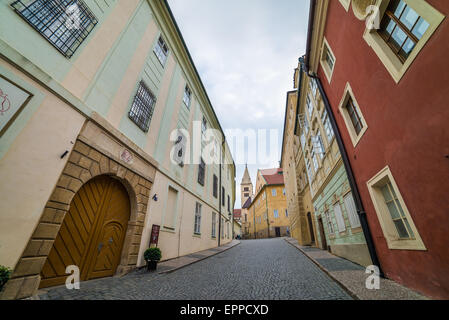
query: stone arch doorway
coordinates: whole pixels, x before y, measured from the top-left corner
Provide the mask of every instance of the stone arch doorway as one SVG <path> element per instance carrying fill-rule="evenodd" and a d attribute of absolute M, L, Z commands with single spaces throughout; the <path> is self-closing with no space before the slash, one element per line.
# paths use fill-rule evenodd
<path fill-rule="evenodd" d="M 69 210 L 66 215 L 41 273 L 41 279 L 40 288 L 65 284 L 67 276 L 65 272 L 67 266 L 74 265 L 79 267 L 81 281 L 110 276 L 115 274 L 120 261 L 121 254 L 130 216 L 130 199 L 127 191 L 121 182 L 107 175 L 103 175 L 92 179 L 82 186 L 72 199 Z"/>

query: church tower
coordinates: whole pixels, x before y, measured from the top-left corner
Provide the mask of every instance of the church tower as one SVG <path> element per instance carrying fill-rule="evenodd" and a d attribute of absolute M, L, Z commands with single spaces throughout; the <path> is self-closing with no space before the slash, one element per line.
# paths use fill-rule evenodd
<path fill-rule="evenodd" d="M 253 197 L 253 186 L 249 173 L 248 169 L 246 165 L 244 174 L 240 185 L 241 193 L 241 206 L 243 209 L 243 206 L 248 199 L 248 198 Z"/>

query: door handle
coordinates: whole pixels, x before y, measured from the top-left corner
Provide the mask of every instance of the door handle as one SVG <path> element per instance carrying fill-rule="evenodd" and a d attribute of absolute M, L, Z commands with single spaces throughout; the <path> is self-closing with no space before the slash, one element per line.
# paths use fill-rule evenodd
<path fill-rule="evenodd" d="M 98 254 L 100 252 L 103 246 L 103 243 L 100 243 L 98 247 Z"/>

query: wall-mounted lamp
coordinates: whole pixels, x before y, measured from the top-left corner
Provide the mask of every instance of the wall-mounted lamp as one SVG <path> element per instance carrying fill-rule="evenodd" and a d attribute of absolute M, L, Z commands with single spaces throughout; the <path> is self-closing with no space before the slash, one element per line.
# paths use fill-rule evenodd
<path fill-rule="evenodd" d="M 153 194 L 155 195 L 152 197 L 153 200 L 157 202 L 158 200 L 157 194 Z"/>

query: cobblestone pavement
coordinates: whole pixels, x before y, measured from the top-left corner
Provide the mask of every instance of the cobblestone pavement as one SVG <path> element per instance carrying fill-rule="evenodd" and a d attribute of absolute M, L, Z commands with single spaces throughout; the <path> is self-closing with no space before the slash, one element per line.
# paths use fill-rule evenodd
<path fill-rule="evenodd" d="M 115 277 L 82 282 L 80 290 L 68 290 L 64 287 L 54 288 L 38 295 L 40 299 L 114 299 L 137 300 L 147 299 L 158 300 L 214 300 L 218 299 L 231 300 L 290 300 L 309 299 L 330 300 L 352 299 L 340 286 L 298 250 L 287 243 L 282 239 L 268 239 L 264 240 L 247 240 L 232 249 L 171 273 L 165 274 L 149 273 L 144 270 L 137 271 L 120 278 Z"/>

